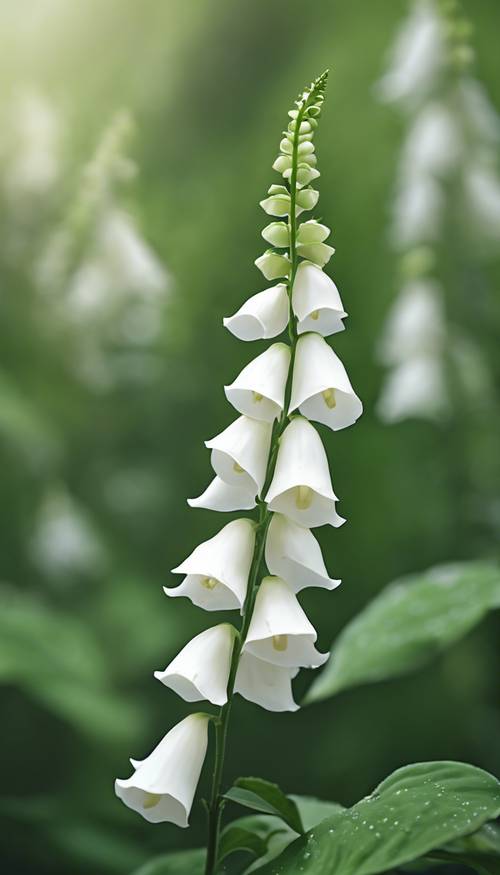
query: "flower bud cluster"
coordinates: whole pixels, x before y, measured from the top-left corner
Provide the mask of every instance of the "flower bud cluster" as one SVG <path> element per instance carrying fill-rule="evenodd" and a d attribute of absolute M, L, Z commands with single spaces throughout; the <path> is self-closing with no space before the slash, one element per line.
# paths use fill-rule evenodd
<path fill-rule="evenodd" d="M 225 720 L 225 707 L 235 693 L 270 711 L 296 711 L 291 682 L 301 668 L 318 668 L 329 656 L 316 650 L 317 634 L 296 597 L 307 586 L 333 590 L 341 582 L 330 577 L 312 529 L 324 525 L 339 526 L 345 521 L 338 515 L 326 452 L 312 420 L 335 431 L 353 424 L 362 413 L 362 404 L 353 389 L 342 363 L 325 338 L 342 330 L 346 314 L 337 287 L 322 269 L 335 250 L 325 242 L 331 230 L 311 217 L 297 226 L 297 217 L 317 204 L 319 193 L 309 185 L 319 176 L 313 138 L 322 106 L 325 75 L 298 99 L 273 166 L 286 183 L 272 186 L 261 205 L 265 212 L 282 221 L 273 221 L 261 232 L 271 247 L 255 263 L 266 279 L 281 281 L 251 296 L 235 314 L 223 320 L 227 329 L 241 341 L 273 340 L 265 350 L 250 361 L 224 391 L 238 418 L 216 436 L 206 441 L 214 477 L 200 497 L 189 500 L 190 505 L 220 512 L 242 512 L 258 506 L 258 521 L 243 516 L 224 525 L 215 536 L 201 544 L 173 571 L 184 578 L 177 588 L 164 588 L 169 597 L 185 596 L 204 611 L 239 611 L 243 617 L 240 630 L 224 622 L 197 635 L 156 678 L 188 702 L 207 701 L 222 709 L 219 722 Z M 192 715 L 172 730 L 129 780 L 116 782 L 124 802 L 151 820 L 171 820 L 185 826 L 206 746 L 207 715 Z M 172 784 L 172 764 L 175 758 L 176 774 Z M 289 343 L 279 338 L 287 330 Z M 268 574 L 261 570 L 264 558 Z"/>

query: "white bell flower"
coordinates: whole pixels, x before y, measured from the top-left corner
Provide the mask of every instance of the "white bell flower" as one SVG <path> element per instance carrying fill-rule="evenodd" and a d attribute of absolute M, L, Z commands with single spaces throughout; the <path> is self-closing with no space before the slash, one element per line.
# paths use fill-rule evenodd
<path fill-rule="evenodd" d="M 227 701 L 227 689 L 236 630 L 231 624 L 224 623 L 203 631 L 189 642 L 163 671 L 154 671 L 154 676 L 186 701 L 191 702 L 206 700 L 217 706 L 223 706 Z"/>
<path fill-rule="evenodd" d="M 182 583 L 176 588 L 164 588 L 165 593 L 170 597 L 187 596 L 196 605 L 206 610 L 219 610 L 242 609 L 245 600 L 249 573 L 252 560 L 255 538 L 255 526 L 250 519 L 238 519 L 229 523 L 213 537 L 197 546 L 187 559 L 174 569 L 173 573 L 186 575 Z"/>
<path fill-rule="evenodd" d="M 241 655 L 236 676 L 234 690 L 247 700 L 273 712 L 296 711 L 300 707 L 294 702 L 291 682 L 298 672 L 298 669 L 274 664 L 258 658 L 249 652 L 243 652 Z"/>
<path fill-rule="evenodd" d="M 243 651 L 250 653 L 260 659 L 277 665 L 291 668 L 302 667 L 314 668 L 323 664 L 328 658 L 329 654 L 320 654 L 314 646 L 318 635 L 300 605 L 294 593 L 282 579 L 277 577 L 265 577 L 258 590 L 253 613 Z"/>
<path fill-rule="evenodd" d="M 261 420 L 272 423 L 280 414 L 284 405 L 286 384 L 290 363 L 290 347 L 283 343 L 275 343 L 246 366 L 232 384 L 224 388 L 227 399 L 239 412 L 255 419 Z"/>
<path fill-rule="evenodd" d="M 443 364 L 439 356 L 425 355 L 412 357 L 397 365 L 388 373 L 377 406 L 377 413 L 384 422 L 394 423 L 409 418 L 421 418 L 433 421 L 441 421 L 449 411 L 449 400 Z"/>
<path fill-rule="evenodd" d="M 290 269 L 290 262 L 288 256 L 269 249 L 263 255 L 257 258 L 254 263 L 262 273 L 267 280 L 272 280 L 288 276 Z"/>
<path fill-rule="evenodd" d="M 150 823 L 170 822 L 184 828 L 188 826 L 188 819 L 207 749 L 208 733 L 208 722 L 211 718 L 208 714 L 196 713 L 188 716 L 170 730 L 146 759 L 142 761 L 130 760 L 136 772 L 129 778 L 115 780 L 115 793 L 123 801 L 126 806 L 139 813 Z"/>
<path fill-rule="evenodd" d="M 206 509 L 221 512 L 230 512 L 242 510 L 252 510 L 256 505 L 256 496 L 254 492 L 241 486 L 230 485 L 216 475 L 200 496 L 186 500 L 190 507 Z"/>
<path fill-rule="evenodd" d="M 335 431 L 351 425 L 359 418 L 363 409 L 362 404 L 352 387 L 343 364 L 329 345 L 319 334 L 309 333 L 299 337 L 296 350 L 290 406 L 290 412 L 300 409 L 301 414 L 307 418 L 325 424 Z"/>
<path fill-rule="evenodd" d="M 260 493 L 264 484 L 272 431 L 272 424 L 254 419 L 247 416 L 241 416 L 224 430 L 213 438 L 205 442 L 205 446 L 212 450 L 211 457 L 211 463 L 216 474 L 227 483 L 233 486 L 240 487 L 255 495 Z"/>
<path fill-rule="evenodd" d="M 281 283 L 256 294 L 249 298 L 233 316 L 224 318 L 223 325 L 237 338 L 244 341 L 251 341 L 261 339 L 270 339 L 276 337 L 286 329 L 289 319 L 289 301 L 286 284 Z"/>
<path fill-rule="evenodd" d="M 268 530 L 265 548 L 265 556 L 266 564 L 271 574 L 283 578 L 296 594 L 306 587 L 319 587 L 330 590 L 334 589 L 340 585 L 341 581 L 329 577 L 318 542 L 310 530 L 302 527 L 281 514 L 274 514 Z"/>
<path fill-rule="evenodd" d="M 319 435 L 311 424 L 301 416 L 292 419 L 281 437 L 273 479 L 265 498 L 270 510 L 282 513 L 303 527 L 310 528 L 327 524 L 337 527 L 346 521 L 336 513 L 335 504 L 338 499 L 332 489 L 327 457 Z"/>
<path fill-rule="evenodd" d="M 298 321 L 297 329 L 299 334 L 310 331 L 314 331 L 326 336 L 344 330 L 343 319 L 348 315 L 345 311 L 337 288 L 331 279 L 317 266 L 305 260 L 298 266 L 292 292 L 292 306 Z"/>

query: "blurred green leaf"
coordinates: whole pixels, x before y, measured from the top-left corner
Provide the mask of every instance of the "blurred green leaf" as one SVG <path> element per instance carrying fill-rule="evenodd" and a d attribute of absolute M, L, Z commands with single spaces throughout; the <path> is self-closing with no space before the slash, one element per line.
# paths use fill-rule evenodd
<path fill-rule="evenodd" d="M 257 833 L 239 826 L 231 824 L 224 831 L 221 836 L 219 851 L 219 861 L 222 862 L 226 857 L 235 852 L 240 851 L 246 851 L 257 857 L 263 856 L 267 850 L 267 843 Z"/>
<path fill-rule="evenodd" d="M 277 785 L 259 778 L 239 778 L 230 790 L 224 794 L 225 798 L 240 805 L 262 812 L 278 816 L 296 832 L 300 834 L 304 831 L 299 811 L 295 802 L 284 794 Z"/>
<path fill-rule="evenodd" d="M 376 875 L 423 856 L 457 838 L 475 831 L 484 823 L 500 814 L 500 785 L 496 778 L 480 769 L 466 764 L 450 762 L 432 762 L 411 765 L 397 770 L 377 787 L 373 793 L 352 807 L 334 815 L 295 840 L 276 861 L 263 868 L 262 875 L 309 875 Z"/>
<path fill-rule="evenodd" d="M 425 663 L 465 634 L 491 610 L 500 607 L 500 569 L 496 564 L 483 562 L 469 562 L 438 566 L 420 575 L 413 575 L 389 586 L 368 605 L 342 632 L 333 647 L 331 659 L 323 673 L 313 684 L 306 697 L 306 702 L 312 702 L 332 696 L 342 690 L 362 683 L 378 681 L 403 674 Z"/>
<path fill-rule="evenodd" d="M 171 853 L 160 856 L 150 861 L 134 871 L 133 875 L 202 875 L 204 870 L 205 856 L 205 851 L 202 849 L 196 849 Z"/>
<path fill-rule="evenodd" d="M 36 597 L 3 587 L 0 593 L 0 682 L 15 684 L 78 729 L 104 741 L 131 737 L 141 730 L 141 718 L 138 709 L 118 696 L 112 685 L 107 666 L 100 648 L 89 627 L 75 616 L 50 608 Z"/>

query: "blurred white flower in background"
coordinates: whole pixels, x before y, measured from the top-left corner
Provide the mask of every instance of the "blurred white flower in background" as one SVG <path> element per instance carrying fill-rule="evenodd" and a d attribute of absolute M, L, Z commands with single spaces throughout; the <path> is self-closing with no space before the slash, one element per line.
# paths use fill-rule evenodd
<path fill-rule="evenodd" d="M 62 150 L 62 126 L 58 111 L 50 99 L 38 91 L 26 89 L 19 92 L 11 99 L 5 111 L 2 153 L 3 162 L 2 185 L 11 207 L 17 210 L 26 209 L 26 201 L 45 196 L 55 187 L 59 180 L 61 172 Z"/>
<path fill-rule="evenodd" d="M 49 576 L 63 576 L 95 572 L 102 568 L 106 560 L 105 549 L 87 514 L 69 494 L 64 488 L 53 488 L 45 497 L 39 509 L 37 522 L 30 546 L 30 551 L 33 559 L 40 569 Z"/>
<path fill-rule="evenodd" d="M 465 279 L 458 271 L 455 279 L 438 282 L 431 277 L 440 273 L 440 261 L 450 246 L 459 253 L 462 263 L 492 251 L 492 242 L 500 240 L 500 175 L 497 156 L 500 142 L 500 119 L 479 82 L 469 73 L 473 54 L 468 42 L 469 26 L 454 8 L 447 11 L 435 0 L 415 0 L 396 40 L 388 71 L 377 85 L 377 93 L 383 101 L 396 103 L 405 115 L 407 127 L 398 166 L 390 226 L 390 242 L 401 255 L 400 290 L 388 316 L 377 352 L 379 361 L 388 369 L 377 407 L 381 419 L 392 422 L 411 417 L 439 420 L 453 409 L 452 382 L 457 384 L 462 403 L 470 388 L 459 349 L 476 347 L 472 339 L 465 337 L 469 326 L 460 324 L 459 310 L 452 303 Z M 483 389 L 487 393 L 488 369 L 485 361 L 475 368 L 474 398 L 482 391 L 478 383 L 483 375 Z M 482 359 L 482 351 L 476 348 L 473 357 L 475 363 Z"/>

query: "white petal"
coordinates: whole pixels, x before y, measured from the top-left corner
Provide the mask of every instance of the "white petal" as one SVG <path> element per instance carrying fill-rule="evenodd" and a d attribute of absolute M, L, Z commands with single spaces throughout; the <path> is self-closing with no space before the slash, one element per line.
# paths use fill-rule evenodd
<path fill-rule="evenodd" d="M 229 523 L 212 538 L 199 545 L 173 572 L 188 575 L 178 588 L 164 588 L 167 595 L 174 597 L 187 596 L 194 604 L 207 610 L 225 610 L 242 608 L 245 599 L 249 572 L 253 556 L 255 537 L 255 528 L 253 522 L 247 519 L 239 519 Z"/>
<path fill-rule="evenodd" d="M 207 749 L 209 714 L 192 714 L 171 729 L 148 757 L 138 764 L 138 768 L 130 778 L 115 780 L 115 792 L 125 805 L 141 814 L 145 819 L 152 823 L 171 822 L 181 827 L 188 827 L 188 819 Z"/>
<path fill-rule="evenodd" d="M 228 400 L 239 412 L 255 419 L 271 422 L 280 415 L 284 405 L 285 391 L 290 361 L 290 347 L 283 343 L 275 343 L 246 366 L 231 385 L 225 387 L 225 393 Z"/>
<path fill-rule="evenodd" d="M 246 301 L 234 315 L 223 320 L 224 326 L 240 340 L 249 341 L 260 339 L 270 339 L 279 335 L 285 330 L 289 319 L 289 301 L 285 284 L 279 284 L 254 295 Z"/>
<path fill-rule="evenodd" d="M 297 270 L 292 291 L 292 303 L 294 312 L 298 320 L 298 334 L 310 331 L 314 331 L 326 336 L 343 330 L 344 326 L 342 320 L 347 315 L 345 311 L 337 288 L 331 279 L 317 266 L 309 262 L 301 262 Z"/>
<path fill-rule="evenodd" d="M 335 506 L 337 498 L 332 488 L 327 457 L 320 438 L 313 426 L 302 417 L 295 417 L 290 423 L 281 437 L 273 480 L 265 498 L 270 510 L 282 513 L 303 527 L 308 528 L 329 524 L 338 527 L 345 521 L 336 513 Z"/>
<path fill-rule="evenodd" d="M 265 577 L 259 587 L 250 626 L 244 646 L 244 652 L 248 652 L 261 659 L 277 665 L 292 667 L 318 667 L 328 659 L 328 654 L 320 654 L 314 646 L 318 635 L 300 605 L 295 595 L 283 580 L 277 577 Z"/>
<path fill-rule="evenodd" d="M 206 699 L 215 705 L 222 706 L 227 702 L 227 687 L 230 670 L 235 633 L 234 627 L 229 624 L 221 624 L 204 631 L 191 640 L 180 652 L 164 671 L 155 671 L 154 676 L 189 703 Z"/>
<path fill-rule="evenodd" d="M 363 410 L 362 403 L 354 391 L 341 361 L 325 340 L 319 334 L 309 333 L 302 336 L 298 341 L 294 366 L 292 390 L 290 408 L 291 412 L 299 408 L 303 416 L 326 425 L 335 431 L 351 425 L 358 419 Z"/>
<path fill-rule="evenodd" d="M 291 682 L 299 670 L 276 665 L 258 658 L 248 652 L 243 652 L 240 658 L 235 683 L 235 691 L 249 701 L 273 712 L 296 711 L 300 707 L 294 702 Z"/>
<path fill-rule="evenodd" d="M 340 580 L 330 579 L 324 563 L 320 547 L 315 537 L 309 529 L 303 528 L 281 514 L 274 514 L 268 530 L 265 549 L 266 564 L 271 574 L 283 578 L 295 593 L 307 587 L 320 587 L 331 590 L 341 584 Z"/>
<path fill-rule="evenodd" d="M 241 416 L 224 430 L 213 438 L 205 442 L 206 447 L 212 450 L 211 457 L 211 464 L 216 474 L 223 480 L 230 485 L 243 488 L 254 495 L 260 493 L 264 484 L 272 431 L 272 423 L 259 421 L 246 416 Z"/>
<path fill-rule="evenodd" d="M 222 512 L 228 512 L 253 509 L 256 505 L 256 490 L 248 489 L 241 485 L 237 486 L 231 485 L 222 480 L 220 477 L 216 476 L 201 495 L 196 498 L 188 499 L 188 503 L 191 507 L 195 507 Z"/>
<path fill-rule="evenodd" d="M 377 412 L 382 420 L 393 423 L 409 418 L 419 418 L 440 421 L 450 408 L 442 362 L 437 357 L 424 357 L 411 358 L 392 369 L 386 378 L 377 407 Z"/>

